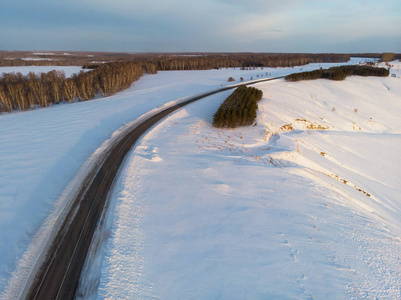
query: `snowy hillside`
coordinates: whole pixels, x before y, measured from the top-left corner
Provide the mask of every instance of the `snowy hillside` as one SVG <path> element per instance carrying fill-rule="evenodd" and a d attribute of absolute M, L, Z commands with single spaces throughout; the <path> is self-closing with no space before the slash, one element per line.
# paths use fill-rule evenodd
<path fill-rule="evenodd" d="M 100 239 L 107 238 L 102 257 L 91 258 L 103 262 L 100 270 L 93 267 L 85 277 L 84 290 L 100 280 L 97 299 L 146 299 L 397 299 L 401 298 L 401 220 L 401 162 L 399 152 L 401 145 L 401 78 L 350 77 L 340 82 L 320 80 L 289 83 L 283 80 L 256 84 L 265 94 L 260 103 L 257 126 L 225 130 L 211 128 L 212 117 L 218 106 L 231 92 L 222 93 L 190 105 L 169 117 L 145 136 L 127 160 L 114 191 L 107 220 Z M 390 71 L 400 76 L 399 63 Z"/>
<path fill-rule="evenodd" d="M 296 71 L 320 68 L 319 63 L 295 68 L 268 68 L 252 70 L 228 69 L 201 71 L 176 71 L 160 72 L 154 75 L 145 75 L 129 89 L 110 97 L 71 104 L 60 104 L 53 107 L 24 112 L 5 113 L 0 115 L 0 266 L 0 297 L 8 299 L 20 290 L 49 235 L 51 228 L 68 200 L 68 194 L 80 179 L 103 143 L 114 135 L 129 122 L 136 119 L 143 114 L 168 102 L 183 97 L 211 90 L 227 84 L 227 78 L 231 76 L 238 80 L 242 77 L 246 80 L 268 74 L 275 76 L 288 74 Z M 79 71 L 80 67 L 19 67 L 0 68 L 0 72 L 21 72 L 25 74 L 33 71 L 38 73 L 61 68 L 72 73 Z"/>
<path fill-rule="evenodd" d="M 0 207 L 1 211 L 0 232 L 0 283 L 1 299 L 8 299 L 20 290 L 45 242 L 54 223 L 66 204 L 68 192 L 79 181 L 87 166 L 93 159 L 103 143 L 129 122 L 152 109 L 172 100 L 210 90 L 227 84 L 227 78 L 231 76 L 238 80 L 241 76 L 246 80 L 267 74 L 271 76 L 285 75 L 302 70 L 311 70 L 321 67 L 329 67 L 333 64 L 314 64 L 295 68 L 268 68 L 252 70 L 226 69 L 222 70 L 161 72 L 155 75 L 144 76 L 131 88 L 114 96 L 91 101 L 72 104 L 62 104 L 49 108 L 0 115 Z M 191 111 L 187 119 L 190 125 L 201 120 L 209 120 L 217 107 L 229 92 L 203 101 L 179 113 Z M 264 136 L 266 127 L 259 122 L 257 127 L 252 128 L 252 134 L 247 144 L 252 145 L 260 138 L 259 134 Z M 253 199 L 258 192 L 257 179 L 256 184 L 244 183 L 242 194 Z M 195 157 L 192 152 L 187 158 L 191 161 L 204 161 L 204 165 L 213 165 L 210 161 L 210 155 Z M 153 158 L 152 162 L 159 160 L 156 149 L 149 150 L 139 147 L 136 151 L 145 151 L 144 157 Z M 217 178 L 209 192 L 230 187 L 231 183 L 220 182 Z M 391 89 L 398 82 L 399 78 L 387 78 L 383 81 Z M 102 279 L 103 286 L 119 286 L 107 276 Z M 210 129 L 205 122 L 200 128 L 209 134 Z M 356 180 L 347 179 L 360 189 L 362 185 Z M 230 135 L 226 144 L 233 144 L 234 135 Z M 177 152 L 188 146 L 178 144 Z M 32 71 L 39 72 L 44 70 L 32 66 Z M 185 132 L 188 130 L 180 125 L 177 129 Z M 109 293 L 111 290 L 101 289 L 101 294 Z M 17 67 L 6 71 L 22 71 Z M 216 177 L 225 176 L 214 171 Z M 172 120 L 181 120 L 175 114 Z M 243 146 L 241 138 L 236 144 Z M 273 140 L 263 142 L 268 146 Z M 176 183 L 180 183 L 180 177 L 176 177 Z M 177 170 L 177 165 L 173 165 L 172 169 Z M 183 178 L 192 183 L 191 178 Z M 167 174 L 162 172 L 160 179 Z M 348 63 L 359 62 L 355 59 Z M 252 167 L 252 173 L 258 171 Z M 291 117 L 285 122 L 292 122 Z M 265 98 L 261 104 L 269 100 Z M 193 188 L 190 184 L 186 189 Z M 210 199 L 217 197 L 212 194 Z M 281 126 L 279 121 L 275 126 Z M 284 139 L 277 141 L 281 144 Z M 108 243 L 115 243 L 114 239 Z M 136 281 L 140 285 L 144 282 Z"/>

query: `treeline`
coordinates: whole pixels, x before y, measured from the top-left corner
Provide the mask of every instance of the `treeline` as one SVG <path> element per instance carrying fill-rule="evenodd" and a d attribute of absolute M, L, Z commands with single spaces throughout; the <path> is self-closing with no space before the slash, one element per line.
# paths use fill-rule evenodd
<path fill-rule="evenodd" d="M 381 59 L 384 62 L 389 62 L 395 59 L 396 56 L 395 53 L 389 52 L 387 53 L 383 53 Z"/>
<path fill-rule="evenodd" d="M 130 55 L 126 53 L 89 52 L 67 51 L 68 52 L 53 51 L 49 52 L 49 51 L 39 53 L 35 51 L 0 51 L 0 67 L 15 66 L 82 66 L 86 64 L 98 64 L 109 63 L 111 62 L 132 60 Z M 144 55 L 136 54 L 135 56 L 138 61 L 144 59 Z"/>
<path fill-rule="evenodd" d="M 62 102 L 70 102 L 88 100 L 92 99 L 99 95 L 108 96 L 130 87 L 133 82 L 138 79 L 145 73 L 153 74 L 160 70 L 202 70 L 238 67 L 242 68 L 259 67 L 286 67 L 311 63 L 336 62 L 349 61 L 349 55 L 339 54 L 277 54 L 255 53 L 214 53 L 186 55 L 182 54 L 135 54 L 97 53 L 89 54 L 85 52 L 63 53 L 44 53 L 39 55 L 31 52 L 6 52 L 2 51 L 0 65 L 14 64 L 47 65 L 59 65 L 60 61 L 65 65 L 81 65 L 86 69 L 91 70 L 86 72 L 82 71 L 66 79 L 63 72 L 52 71 L 46 74 L 35 75 L 33 72 L 24 77 L 21 73 L 3 74 L 0 78 L 0 112 L 10 112 L 14 110 L 26 110 L 38 107 L 45 107 Z M 27 55 L 42 59 L 53 59 L 50 61 L 45 60 L 31 61 L 23 60 Z"/>
<path fill-rule="evenodd" d="M 352 57 L 358 57 L 371 58 L 375 58 L 385 62 L 388 61 L 399 59 L 401 59 L 401 53 L 398 53 L 386 52 L 384 53 L 354 53 L 349 55 Z"/>
<path fill-rule="evenodd" d="M 303 65 L 310 63 L 341 62 L 345 62 L 349 60 L 350 56 L 346 54 L 280 54 L 258 53 L 232 53 L 228 54 L 211 54 L 195 56 L 175 56 L 167 55 L 164 57 L 155 57 L 150 60 L 151 63 L 155 63 L 157 66 L 157 70 L 202 70 L 226 68 L 233 68 L 237 67 L 241 68 L 252 67 L 289 67 Z"/>
<path fill-rule="evenodd" d="M 262 91 L 253 87 L 239 86 L 220 106 L 214 115 L 213 122 L 213 127 L 224 128 L 234 128 L 240 126 L 252 125 L 255 121 L 257 114 L 258 105 L 257 102 L 261 99 L 263 95 Z"/>
<path fill-rule="evenodd" d="M 70 102 L 88 100 L 95 98 L 98 95 L 108 96 L 130 87 L 132 83 L 143 75 L 144 69 L 141 64 L 130 62 L 116 62 L 102 65 L 91 71 L 86 72 L 82 71 L 78 74 L 74 74 L 71 78 L 65 78 L 64 72 L 60 71 L 53 71 L 37 75 L 31 72 L 26 77 L 19 73 L 12 73 L 4 74 L 0 79 L 0 112 L 10 112 L 14 110 L 24 110 L 33 109 L 36 107 L 45 107 L 67 101 Z"/>
<path fill-rule="evenodd" d="M 332 54 L 328 53 L 318 54 L 296 53 L 113 53 L 91 52 L 51 52 L 37 53 L 30 51 L 0 51 L 0 66 L 59 66 L 96 65 L 118 61 L 146 62 L 154 64 L 158 70 L 192 70 L 196 69 L 200 70 L 216 68 L 237 67 L 288 67 L 313 63 L 340 62 L 344 62 L 349 60 L 351 56 L 375 58 L 381 59 L 387 61 L 390 54 L 392 59 L 401 59 L 401 53 L 372 53 L 348 54 Z"/>
<path fill-rule="evenodd" d="M 306 54 L 258 53 L 190 53 L 186 54 L 180 53 L 159 53 L 143 54 L 121 53 L 72 52 L 65 53 L 59 52 L 49 52 L 45 53 L 0 51 L 0 66 L 61 66 L 84 65 L 93 67 L 100 64 L 118 61 L 128 61 L 142 63 L 150 63 L 154 65 L 157 70 L 201 70 L 217 68 L 240 67 L 288 67 L 310 63 L 343 62 L 348 61 L 351 57 L 347 54 Z"/>
<path fill-rule="evenodd" d="M 133 61 L 140 62 L 147 65 L 148 68 L 151 67 L 153 71 L 193 70 L 205 70 L 227 68 L 275 67 L 290 67 L 314 63 L 337 62 L 345 62 L 350 60 L 349 55 L 343 54 L 273 54 L 259 53 L 255 54 L 251 53 L 231 53 L 229 54 L 213 54 L 185 55 L 175 55 L 171 54 L 142 56 L 144 57 L 132 57 Z M 84 66 L 88 68 L 95 68 L 98 64 L 89 63 Z"/>
<path fill-rule="evenodd" d="M 388 69 L 369 66 L 349 65 L 351 66 L 344 66 L 334 67 L 327 69 L 321 69 L 307 72 L 295 73 L 289 75 L 284 78 L 288 81 L 296 81 L 316 79 L 323 78 L 334 80 L 344 80 L 348 76 L 356 75 L 359 76 L 376 76 L 385 77 L 389 76 L 389 71 Z"/>

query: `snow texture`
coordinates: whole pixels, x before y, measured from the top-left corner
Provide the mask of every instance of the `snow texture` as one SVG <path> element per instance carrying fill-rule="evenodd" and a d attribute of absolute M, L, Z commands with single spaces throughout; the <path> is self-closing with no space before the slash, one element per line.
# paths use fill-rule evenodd
<path fill-rule="evenodd" d="M 287 69 L 273 69 L 266 68 L 254 70 L 227 69 L 204 71 L 176 71 L 160 72 L 154 75 L 145 75 L 129 89 L 110 97 L 71 104 L 60 104 L 52 107 L 23 112 L 5 113 L 0 116 L 0 283 L 1 299 L 17 298 L 32 271 L 52 233 L 52 228 L 62 217 L 71 195 L 89 167 L 107 145 L 104 141 L 108 140 L 125 129 L 129 123 L 151 110 L 165 105 L 165 103 L 180 100 L 187 96 L 211 90 L 227 84 L 227 78 L 231 76 L 237 79 L 241 77 L 248 79 L 267 72 L 272 76 L 287 74 L 301 68 Z M 20 72 L 27 75 L 31 70 L 36 73 L 47 72 L 53 69 L 65 71 L 67 76 L 79 71 L 80 67 L 33 67 L 20 67 L 0 68 L 0 72 Z M 310 65 L 311 69 L 319 65 Z"/>
<path fill-rule="evenodd" d="M 225 92 L 193 105 L 179 112 L 157 127 L 159 131 L 174 128 L 164 123 L 169 122 L 180 124 L 186 120 L 187 124 L 178 126 L 167 139 L 175 140 L 179 138 L 184 144 L 173 145 L 174 151 L 190 151 L 181 157 L 182 161 L 174 161 L 171 157 L 160 155 L 171 146 L 158 135 L 157 140 L 162 144 L 150 148 L 147 144 L 139 145 L 134 152 L 137 158 L 136 164 L 143 165 L 139 172 L 128 176 L 128 178 L 135 178 L 135 182 L 124 181 L 125 175 L 132 162 L 128 163 L 124 170 L 110 205 L 114 210 L 110 210 L 110 214 L 106 220 L 110 219 L 114 227 L 107 233 L 98 233 L 106 242 L 106 258 L 102 261 L 102 257 L 98 258 L 99 264 L 103 264 L 101 275 L 100 287 L 98 296 L 123 297 L 128 294 L 140 297 L 148 295 L 162 298 L 171 295 L 181 297 L 179 292 L 201 298 L 209 295 L 202 295 L 201 291 L 208 292 L 212 295 L 219 295 L 226 297 L 236 294 L 232 284 L 242 282 L 238 287 L 243 286 L 247 274 L 259 278 L 258 263 L 265 264 L 265 270 L 273 271 L 264 260 L 263 250 L 266 246 L 264 242 L 260 243 L 260 256 L 254 256 L 248 247 L 256 244 L 245 242 L 243 250 L 230 247 L 238 240 L 247 236 L 256 243 L 258 236 L 270 239 L 269 231 L 262 233 L 256 230 L 252 233 L 256 224 L 261 227 L 265 226 L 267 222 L 261 210 L 258 214 L 259 206 L 264 207 L 257 199 L 261 199 L 267 205 L 271 205 L 266 201 L 265 188 L 273 190 L 262 179 L 276 174 L 283 173 L 283 178 L 274 189 L 279 190 L 285 203 L 291 206 L 291 202 L 284 193 L 292 194 L 295 198 L 322 197 L 320 189 L 335 181 L 338 191 L 333 188 L 330 192 L 340 195 L 337 200 L 340 207 L 344 206 L 342 199 L 349 195 L 348 191 L 344 192 L 342 188 L 347 187 L 359 196 L 353 196 L 352 204 L 358 209 L 362 204 L 369 208 L 379 205 L 386 217 L 394 218 L 396 213 L 391 214 L 391 208 L 396 212 L 398 207 L 393 198 L 398 183 L 396 173 L 399 163 L 391 163 L 383 157 L 374 157 L 393 168 L 389 171 L 378 165 L 377 170 L 382 174 L 390 174 L 393 178 L 393 182 L 386 181 L 388 176 L 377 176 L 350 164 L 345 169 L 352 174 L 349 179 L 347 173 L 343 174 L 339 171 L 335 174 L 347 180 L 358 188 L 373 195 L 370 200 L 358 199 L 363 194 L 357 191 L 355 187 L 338 185 L 339 181 L 328 176 L 319 176 L 323 170 L 303 166 L 302 155 L 294 162 L 287 159 L 290 168 L 263 167 L 254 156 L 272 155 L 275 153 L 265 152 L 263 147 L 270 147 L 275 138 L 279 148 L 289 146 L 292 150 L 291 135 L 295 136 L 298 132 L 279 133 L 264 140 L 258 135 L 267 130 L 258 120 L 258 126 L 251 128 L 248 135 L 245 131 L 242 139 L 248 139 L 249 148 L 256 151 L 251 158 L 242 156 L 242 152 L 231 155 L 229 149 L 217 150 L 226 155 L 214 156 L 212 152 L 205 152 L 192 140 L 184 140 L 186 136 L 190 136 L 185 125 L 199 127 L 204 137 L 202 141 L 206 143 L 208 134 L 214 134 L 217 141 L 218 133 L 210 129 L 209 122 L 214 110 L 229 92 Z M 108 140 L 123 130 L 131 122 L 150 110 L 159 107 L 168 102 L 216 88 L 226 84 L 227 78 L 231 76 L 238 79 L 243 76 L 245 80 L 267 73 L 271 76 L 283 75 L 298 71 L 319 68 L 319 64 L 295 68 L 288 68 L 247 70 L 231 69 L 203 71 L 182 71 L 160 72 L 155 75 L 147 75 L 143 77 L 131 88 L 114 96 L 85 102 L 55 105 L 54 107 L 25 112 L 18 112 L 0 115 L 0 210 L 1 214 L 0 229 L 0 283 L 1 299 L 9 299 L 18 294 L 25 283 L 46 242 L 57 219 L 63 215 L 64 208 L 68 206 L 68 196 L 84 173 L 86 168 L 107 145 L 104 141 Z M 390 99 L 391 107 L 380 110 L 370 102 L 367 107 L 368 113 L 373 112 L 371 122 L 365 124 L 359 119 L 352 120 L 359 126 L 366 125 L 362 131 L 366 129 L 366 137 L 365 144 L 369 143 L 368 137 L 380 139 L 379 143 L 395 144 L 391 148 L 396 152 L 398 136 L 394 129 L 399 127 L 397 116 L 400 108 Z M 397 85 L 400 78 L 366 79 L 371 81 L 366 85 L 365 81 L 361 81 L 359 88 L 363 90 L 375 82 L 376 86 L 366 90 L 371 95 L 375 95 L 383 102 L 390 93 L 397 99 Z M 183 276 L 182 267 L 182 261 L 178 260 L 177 264 L 169 265 L 171 258 L 192 249 L 194 254 L 183 255 L 180 259 L 188 260 L 187 263 L 205 260 L 205 265 L 189 265 L 187 266 L 203 268 L 203 270 L 187 270 L 189 278 L 186 285 L 182 282 L 171 280 L 163 281 L 170 276 Z M 295 224 L 299 225 L 296 230 L 302 230 L 303 226 L 307 228 L 310 224 L 300 217 L 294 223 L 287 221 L 285 227 L 279 235 L 288 249 L 295 249 L 286 234 L 294 235 L 293 231 Z M 130 191 L 140 193 L 141 197 L 130 200 L 127 193 L 127 201 L 137 201 L 142 205 L 126 206 L 126 213 L 120 203 L 124 199 L 118 192 L 127 188 Z M 165 169 L 160 169 L 160 176 L 146 175 L 156 171 L 146 163 L 169 165 L 172 170 L 176 170 L 177 175 L 165 182 L 166 176 L 170 176 Z M 119 265 L 120 254 L 123 249 L 116 238 L 116 232 L 120 233 L 118 237 L 123 239 L 128 237 L 125 255 L 127 259 L 127 264 Z M 331 115 L 340 115 L 340 111 L 345 110 L 344 105 L 337 104 L 338 98 L 333 97 L 332 101 L 327 103 Z M 5 71 L 1 68 L 0 73 L 13 71 L 22 73 L 48 71 L 41 67 L 39 71 L 35 66 L 22 71 L 22 67 L 14 67 Z M 160 209 L 154 195 L 164 203 L 166 210 L 155 213 L 161 217 L 166 213 L 166 219 L 157 219 L 153 225 L 154 218 L 152 209 L 156 210 Z M 169 225 L 167 220 L 183 222 L 178 228 L 171 227 L 170 230 L 177 230 L 177 239 L 162 226 Z M 192 292 L 187 289 L 191 280 L 202 279 L 201 272 L 205 277 L 209 268 L 211 273 L 207 282 L 200 282 L 194 286 Z M 244 261 L 237 261 L 232 266 L 232 258 L 228 255 L 225 261 L 221 262 L 221 258 L 225 253 L 230 254 L 229 250 L 235 251 Z M 327 135 L 339 147 L 347 133 L 344 129 L 344 135 Z M 279 248 L 277 243 L 272 243 L 271 248 L 273 263 L 275 259 L 280 259 L 281 254 L 276 252 Z M 330 162 L 335 159 L 343 163 L 341 159 L 328 151 L 330 145 L 321 145 L 332 158 L 320 156 Z M 291 215 L 286 206 L 277 201 L 279 206 L 278 213 L 283 217 Z M 352 111 L 355 116 L 361 116 L 363 121 L 366 116 L 362 104 L 363 98 L 358 98 L 361 104 L 356 113 Z M 129 213 L 128 209 L 133 210 L 137 217 L 126 223 L 125 219 L 118 219 Z M 398 247 L 398 242 L 394 236 L 389 234 L 393 240 L 383 240 L 394 247 Z M 380 195 L 365 187 L 370 186 L 371 182 L 377 184 Z M 395 124 L 390 126 L 385 122 L 391 112 L 394 116 Z M 168 251 L 159 257 L 153 257 L 160 254 L 160 246 L 169 245 Z M 353 84 L 343 92 L 349 99 L 352 95 Z M 305 144 L 301 146 L 308 150 L 315 142 L 305 139 Z M 262 292 L 257 287 L 265 284 L 257 280 L 251 284 L 255 284 L 255 293 Z M 265 278 L 268 283 L 263 290 L 270 290 L 268 286 L 281 286 Z M 336 90 L 332 86 L 328 86 L 323 92 L 335 94 Z M 193 197 L 192 206 L 183 202 L 187 196 Z M 397 220 L 388 229 L 391 233 L 398 228 Z M 149 139 L 153 136 L 156 140 L 157 131 L 153 130 L 144 140 Z M 196 231 L 192 226 L 186 228 L 185 222 L 193 222 L 197 227 Z M 261 104 L 261 114 L 263 102 L 269 103 L 268 92 L 265 91 L 265 98 Z M 282 86 L 284 96 L 287 89 L 283 80 L 277 87 Z M 395 276 L 399 274 L 390 267 L 383 276 L 389 272 Z M 358 270 L 360 278 L 370 275 L 362 270 Z M 132 282 L 132 277 L 122 275 L 130 272 L 138 277 Z M 372 257 L 365 253 L 366 257 L 374 260 L 379 253 L 373 252 Z M 289 277 L 279 284 L 286 287 L 290 281 Z M 281 217 L 272 215 L 272 219 L 267 221 L 274 223 L 275 217 L 278 222 Z M 347 138 L 359 146 L 351 133 Z M 155 272 L 161 268 L 160 278 L 154 278 Z M 221 147 L 233 144 L 228 139 L 226 144 L 221 140 Z M 292 122 L 292 117 L 283 114 L 282 118 Z M 239 140 L 236 144 L 240 150 L 244 141 Z M 235 164 L 237 160 L 245 164 L 240 168 Z M 254 208 L 249 208 L 243 199 L 250 199 L 249 204 Z M 350 239 L 350 251 L 355 251 L 352 247 L 355 243 Z M 126 280 L 127 284 L 123 289 L 120 280 Z M 313 268 L 314 263 L 307 261 L 308 268 Z M 107 260 L 113 258 L 112 251 L 115 251 L 114 263 Z M 243 270 L 244 276 L 232 273 Z M 276 161 L 284 163 L 285 159 L 277 157 Z M 364 161 L 358 161 L 359 165 L 367 167 Z M 165 261 L 160 265 L 158 260 L 164 257 Z M 277 264 L 277 270 L 283 268 L 283 264 Z M 204 236 L 204 240 L 198 240 L 197 235 Z M 267 83 L 260 86 L 273 86 L 273 83 Z M 267 115 L 262 120 L 270 120 L 271 116 Z M 331 165 L 322 166 L 326 169 L 331 170 Z M 328 197 L 328 201 L 333 198 L 327 196 L 327 192 L 323 190 L 324 195 Z M 147 249 L 152 248 L 153 243 L 156 247 L 148 253 Z M 136 247 L 132 248 L 131 242 L 136 241 Z M 339 153 L 348 149 L 337 148 Z M 255 266 L 255 272 L 245 272 L 253 268 Z M 248 178 L 255 180 L 240 181 L 241 179 Z M 291 295 L 298 295 L 296 288 Z M 275 107 L 270 107 L 267 111 L 272 112 Z M 220 201 L 220 195 L 226 195 L 226 197 Z M 241 213 L 242 207 L 248 218 Z M 370 251 L 377 251 L 377 248 L 371 247 Z M 300 118 L 305 118 L 309 116 L 301 114 Z M 315 122 L 310 115 L 308 121 Z M 305 203 L 301 203 L 302 208 L 306 209 Z M 377 134 L 373 135 L 371 130 L 376 130 Z M 374 147 L 381 154 L 381 148 Z M 292 265 L 284 267 L 293 270 Z M 275 126 L 281 126 L 281 122 L 277 122 Z M 348 146 L 344 143 L 344 147 L 352 147 L 352 143 Z M 237 214 L 239 218 L 233 218 L 233 214 Z M 117 272 L 121 267 L 121 277 Z M 338 287 L 338 283 L 333 283 L 333 287 Z M 334 112 L 330 106 L 337 107 Z M 377 220 L 384 216 L 378 214 Z M 288 144 L 281 145 L 286 139 Z M 209 241 L 214 241 L 220 245 L 213 244 Z M 285 155 L 278 151 L 276 155 Z M 236 197 L 231 197 L 233 190 Z M 146 216 L 148 223 L 143 223 Z M 300 188 L 295 189 L 292 183 Z M 277 98 L 277 106 L 281 105 Z M 202 183 L 206 179 L 211 182 Z M 206 242 L 205 248 L 200 247 Z M 310 190 L 304 187 L 310 185 Z M 251 224 L 245 224 L 251 219 Z M 295 164 L 299 164 L 298 168 L 294 167 Z M 329 122 L 329 118 L 322 114 Z M 189 167 L 185 172 L 181 170 Z M 151 187 L 157 189 L 152 192 Z M 316 189 L 316 196 L 312 191 Z M 216 253 L 215 246 L 219 246 Z M 278 281 L 284 279 L 279 276 Z M 308 159 L 313 160 L 308 156 L 304 156 Z M 306 135 L 308 131 L 301 132 Z M 384 202 L 382 206 L 377 203 Z M 320 166 L 320 161 L 315 163 Z M 367 184 L 366 177 L 370 180 Z M 345 249 L 344 256 L 348 253 Z M 221 291 L 216 294 L 216 289 Z M 116 294 L 119 289 L 121 294 Z M 194 173 L 188 173 L 191 169 Z M 345 96 L 340 93 L 339 97 Z M 259 143 L 261 148 L 256 147 Z M 158 229 L 159 233 L 153 232 Z M 331 66 L 327 64 L 322 67 Z M 59 69 L 53 67 L 49 69 Z M 251 215 L 255 211 L 256 215 Z M 124 226 L 128 231 L 124 231 Z M 170 201 L 171 196 L 174 200 Z M 227 181 L 226 177 L 231 179 Z"/>
<path fill-rule="evenodd" d="M 341 82 L 323 80 L 289 83 L 282 80 L 256 84 L 265 94 L 259 105 L 257 126 L 233 129 L 215 129 L 211 127 L 212 117 L 218 106 L 231 92 L 217 94 L 183 108 L 156 126 L 142 139 L 126 161 L 114 189 L 105 223 L 98 234 L 105 245 L 98 256 L 92 257 L 98 264 L 83 279 L 84 285 L 93 287 L 82 294 L 84 298 L 112 299 L 401 299 L 401 222 L 399 217 L 401 212 L 401 164 L 399 153 L 401 146 L 401 89 L 400 78 L 351 77 Z M 390 72 L 399 74 L 399 63 Z"/>

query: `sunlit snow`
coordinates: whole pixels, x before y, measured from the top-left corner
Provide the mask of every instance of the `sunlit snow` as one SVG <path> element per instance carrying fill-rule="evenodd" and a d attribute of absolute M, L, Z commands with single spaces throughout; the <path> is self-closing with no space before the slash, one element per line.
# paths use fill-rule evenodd
<path fill-rule="evenodd" d="M 362 78 L 351 77 L 340 83 L 322 80 L 287 84 L 284 80 L 255 85 L 264 91 L 264 97 L 260 103 L 257 127 L 218 131 L 210 127 L 212 115 L 230 91 L 219 94 L 190 105 L 169 117 L 144 137 L 129 157 L 114 190 L 106 225 L 98 235 L 104 240 L 103 255 L 94 256 L 101 269 L 88 270 L 93 279 L 87 286 L 97 289 L 96 281 L 100 280 L 96 298 L 119 298 L 205 299 L 214 298 L 325 298 L 333 293 L 339 297 L 399 298 L 400 246 L 399 200 L 400 190 L 400 162 L 397 150 L 400 146 L 400 78 Z M 249 79 L 258 75 L 274 76 L 321 67 L 316 64 L 299 68 L 162 72 L 142 77 L 132 88 L 111 97 L 72 104 L 62 104 L 49 108 L 0 115 L 0 258 L 0 288 L 3 299 L 16 294 L 24 283 L 54 221 L 65 203 L 59 201 L 68 192 L 68 183 L 82 175 L 81 167 L 118 130 L 148 111 L 170 101 L 226 85 L 228 77 Z M 397 65 L 391 72 L 400 76 Z M 326 130 L 316 130 L 320 124 Z"/>
<path fill-rule="evenodd" d="M 341 299 L 360 298 L 397 299 L 401 297 L 401 238 L 401 181 L 401 162 L 399 156 L 401 145 L 401 86 L 399 78 L 352 77 L 340 82 L 322 80 L 288 83 L 283 80 L 256 84 L 265 94 L 259 105 L 258 126 L 226 130 L 211 128 L 212 115 L 230 91 L 190 105 L 169 117 L 144 137 L 128 159 L 114 190 L 108 224 L 103 230 L 103 236 L 107 238 L 97 298 L 156 299 Z"/>

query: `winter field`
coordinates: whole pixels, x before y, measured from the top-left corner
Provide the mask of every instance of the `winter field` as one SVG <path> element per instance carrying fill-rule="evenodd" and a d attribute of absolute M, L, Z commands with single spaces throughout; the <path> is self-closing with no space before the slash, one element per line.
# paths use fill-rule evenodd
<path fill-rule="evenodd" d="M 100 282 L 98 293 L 91 296 L 102 298 L 160 298 L 164 299 L 255 298 L 277 297 L 282 298 L 372 297 L 400 298 L 400 235 L 400 162 L 398 152 L 400 145 L 400 103 L 401 87 L 399 78 L 361 78 L 351 77 L 342 82 L 318 81 L 287 83 L 283 80 L 255 85 L 264 91 L 264 99 L 259 103 L 258 126 L 232 130 L 215 130 L 210 127 L 212 115 L 230 91 L 218 94 L 190 105 L 169 117 L 145 136 L 128 158 L 115 187 L 103 231 L 98 234 L 104 242 L 100 256 L 93 257 L 100 262 L 88 273 Z M 25 112 L 0 115 L 0 212 L 0 291 L 6 300 L 23 284 L 58 214 L 62 213 L 70 182 L 79 180 L 83 165 L 93 159 L 95 151 L 118 129 L 146 112 L 172 100 L 220 87 L 229 77 L 249 79 L 265 73 L 276 76 L 320 67 L 316 64 L 297 68 L 245 70 L 177 71 L 143 76 L 132 88 L 111 97 Z M 83 288 L 97 286 L 88 281 Z"/>
<path fill-rule="evenodd" d="M 87 276 L 85 280 L 101 281 L 96 298 L 103 299 L 399 299 L 401 295 L 401 222 L 399 217 L 401 212 L 401 164 L 399 153 L 401 146 L 401 86 L 399 78 L 372 78 L 352 77 L 340 82 L 321 80 L 290 83 L 283 81 L 261 83 L 255 86 L 263 90 L 265 96 L 260 103 L 257 127 L 230 130 L 212 129 L 212 117 L 218 106 L 231 92 L 213 96 L 185 108 L 169 117 L 145 136 L 127 160 L 113 193 L 110 213 L 99 240 L 107 239 L 102 258 L 91 259 L 92 276 L 97 262 L 102 261 L 100 278 Z"/>
<path fill-rule="evenodd" d="M 301 69 L 266 69 L 245 71 L 229 69 L 202 71 L 181 71 L 163 72 L 153 75 L 145 75 L 129 89 L 111 97 L 71 104 L 61 104 L 48 108 L 0 115 L 0 273 L 0 289 L 3 298 L 9 298 L 20 290 L 44 244 L 58 215 L 63 212 L 67 196 L 75 183 L 80 181 L 87 167 L 96 156 L 95 152 L 100 149 L 103 143 L 114 135 L 129 122 L 136 119 L 143 114 L 168 102 L 175 101 L 180 98 L 217 88 L 228 83 L 227 79 L 230 75 L 237 79 L 243 76 L 246 80 L 268 71 L 273 76 L 289 73 Z M 36 73 L 47 72 L 52 69 L 64 70 L 67 76 L 80 71 L 80 67 L 8 67 L 0 68 L 0 74 L 7 72 L 20 72 L 25 75 L 32 71 Z M 302 68 L 318 68 L 319 64 Z"/>

